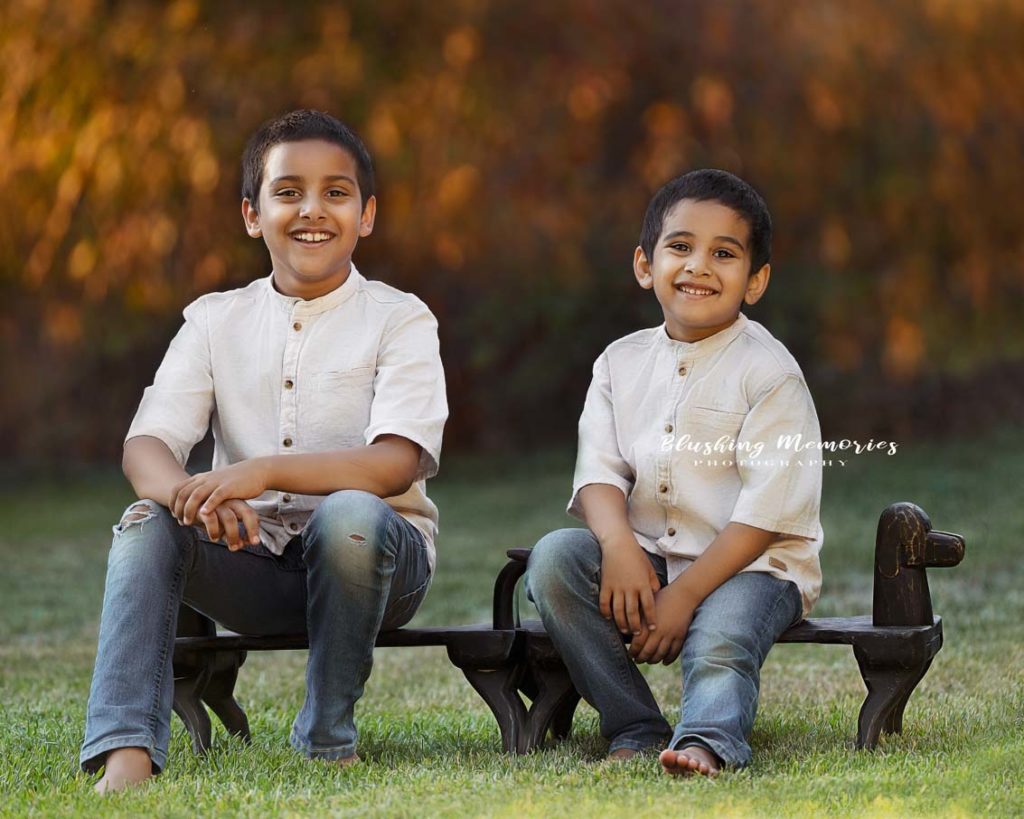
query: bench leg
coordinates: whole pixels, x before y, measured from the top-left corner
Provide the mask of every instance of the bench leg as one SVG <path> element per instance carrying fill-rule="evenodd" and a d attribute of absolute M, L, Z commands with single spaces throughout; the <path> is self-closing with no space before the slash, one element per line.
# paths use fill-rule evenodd
<path fill-rule="evenodd" d="M 551 731 L 554 738 L 559 741 L 567 739 L 571 735 L 572 724 L 576 708 L 580 699 L 579 693 L 573 689 L 575 696 L 565 699 L 562 704 L 555 712 L 552 717 L 551 724 Z"/>
<path fill-rule="evenodd" d="M 897 701 L 892 710 L 883 728 L 884 733 L 897 734 L 902 733 L 903 713 L 913 691 L 926 673 L 931 663 L 930 659 L 921 666 L 913 679 L 906 682 L 905 691 Z"/>
<path fill-rule="evenodd" d="M 903 711 L 911 694 L 928 669 L 930 660 L 920 665 L 908 668 L 886 664 L 876 664 L 861 648 L 855 647 L 854 652 L 868 692 L 860 712 L 858 725 L 857 748 L 874 749 L 883 730 L 890 733 L 901 731 Z"/>
<path fill-rule="evenodd" d="M 220 720 L 230 735 L 238 737 L 248 744 L 252 739 L 246 714 L 234 697 L 234 687 L 237 680 L 239 667 L 245 662 L 246 651 L 236 652 L 219 652 L 213 662 L 214 670 L 201 695 L 202 699 Z"/>
<path fill-rule="evenodd" d="M 512 754 L 525 752 L 521 747 L 526 734 L 527 720 L 526 708 L 518 693 L 520 680 L 523 672 L 523 665 L 515 664 L 506 667 L 492 670 L 485 670 L 466 667 L 461 669 L 469 682 L 491 709 L 500 729 L 504 752 Z"/>
<path fill-rule="evenodd" d="M 204 755 L 211 746 L 211 724 L 209 716 L 200 699 L 210 677 L 210 664 L 205 662 L 196 667 L 175 670 L 173 706 L 173 711 L 180 717 L 190 735 L 194 754 Z"/>
<path fill-rule="evenodd" d="M 527 728 L 521 753 L 527 753 L 542 745 L 550 729 L 556 741 L 564 739 L 570 734 L 573 716 L 580 697 L 573 684 L 567 670 L 561 662 L 530 662 L 527 684 L 522 687 L 523 692 L 533 701 L 527 713 Z"/>

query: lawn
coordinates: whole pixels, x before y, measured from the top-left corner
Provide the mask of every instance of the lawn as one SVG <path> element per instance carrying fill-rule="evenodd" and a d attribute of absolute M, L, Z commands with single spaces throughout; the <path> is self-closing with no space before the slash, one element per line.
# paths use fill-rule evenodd
<path fill-rule="evenodd" d="M 1023 815 L 1024 811 L 1024 514 L 1024 432 L 1000 431 L 980 440 L 904 447 L 894 456 L 866 453 L 827 471 L 823 516 L 825 589 L 815 614 L 824 616 L 870 612 L 873 538 L 878 514 L 889 501 L 913 500 L 929 511 L 936 526 L 964 534 L 968 553 L 961 567 L 929 573 L 935 609 L 944 617 L 946 644 L 909 703 L 903 736 L 885 738 L 877 752 L 856 752 L 852 745 L 863 688 L 851 651 L 841 646 L 778 646 L 765 664 L 752 767 L 717 779 L 676 781 L 659 775 L 651 758 L 618 765 L 605 764 L 594 711 L 581 705 L 570 741 L 520 759 L 504 756 L 490 712 L 439 649 L 382 649 L 357 714 L 363 764 L 343 770 L 297 758 L 286 744 L 290 722 L 301 702 L 304 653 L 249 655 L 237 691 L 250 717 L 255 741 L 247 747 L 219 732 L 207 758 L 192 757 L 185 731 L 176 717 L 168 771 L 151 785 L 100 803 L 76 765 L 95 643 L 110 525 L 131 498 L 124 481 L 114 473 L 92 473 L 72 480 L 6 485 L 0 502 L 2 573 L 0 588 L 0 815 L 125 815 L 652 816 L 696 814 L 774 816 Z M 500 465 L 481 459 L 451 459 L 431 487 L 443 516 L 438 577 L 414 625 L 479 622 L 489 618 L 490 587 L 507 547 L 530 545 L 546 530 L 567 524 L 563 509 L 573 460 L 569 453 L 550 453 Z M 678 670 L 658 666 L 647 677 L 671 721 L 678 717 Z"/>

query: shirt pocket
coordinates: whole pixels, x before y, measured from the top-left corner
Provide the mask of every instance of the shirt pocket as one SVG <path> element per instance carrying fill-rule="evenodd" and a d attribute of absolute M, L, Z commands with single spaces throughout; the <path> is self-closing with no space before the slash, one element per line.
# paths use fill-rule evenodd
<path fill-rule="evenodd" d="M 370 366 L 341 371 L 326 371 L 315 375 L 315 390 L 309 398 L 308 412 L 304 412 L 311 449 L 318 449 L 357 446 L 364 444 L 364 434 L 369 425 L 374 392 L 373 385 L 376 370 Z"/>
<path fill-rule="evenodd" d="M 712 442 L 724 436 L 730 437 L 733 441 L 737 439 L 747 413 L 714 408 L 694 406 L 684 410 L 684 420 L 685 426 L 695 440 L 703 442 Z"/>

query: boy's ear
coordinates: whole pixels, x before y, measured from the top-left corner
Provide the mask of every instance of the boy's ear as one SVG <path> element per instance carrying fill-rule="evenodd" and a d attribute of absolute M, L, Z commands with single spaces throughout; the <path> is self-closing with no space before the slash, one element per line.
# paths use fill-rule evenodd
<path fill-rule="evenodd" d="M 376 210 L 376 197 L 371 195 L 365 204 L 360 218 L 359 237 L 365 237 L 371 234 L 374 226 Z"/>
<path fill-rule="evenodd" d="M 770 264 L 765 264 L 755 273 L 748 278 L 748 282 L 744 298 L 744 302 L 749 305 L 755 304 L 762 296 L 767 288 L 770 277 Z"/>
<path fill-rule="evenodd" d="M 653 275 L 650 268 L 650 263 L 642 247 L 637 246 L 634 253 L 633 267 L 635 276 L 641 287 L 645 289 L 652 289 L 653 285 Z"/>
<path fill-rule="evenodd" d="M 251 238 L 259 238 L 262 234 L 261 228 L 259 222 L 259 216 L 255 208 L 248 198 L 243 198 L 241 207 L 246 229 Z"/>

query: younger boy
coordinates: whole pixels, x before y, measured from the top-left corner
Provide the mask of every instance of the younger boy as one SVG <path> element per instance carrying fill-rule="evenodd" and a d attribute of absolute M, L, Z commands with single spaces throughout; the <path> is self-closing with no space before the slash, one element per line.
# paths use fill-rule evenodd
<path fill-rule="evenodd" d="M 179 604 L 183 602 L 236 632 L 266 634 L 309 633 L 305 702 L 294 723 L 290 743 L 306 756 L 346 764 L 357 760 L 353 710 L 369 675 L 377 632 L 407 623 L 423 599 L 433 570 L 437 512 L 424 493 L 424 480 L 436 473 L 447 410 L 435 319 L 417 298 L 361 276 L 350 260 L 358 240 L 372 232 L 376 207 L 372 162 L 364 145 L 348 127 L 326 113 L 296 111 L 264 124 L 251 138 L 243 159 L 242 212 L 249 236 L 263 238 L 272 261 L 272 274 L 238 290 L 204 296 L 184 310 L 185 321 L 142 400 L 125 442 L 123 468 L 140 501 L 131 505 L 114 529 L 81 764 L 88 773 L 106 767 L 97 791 L 119 790 L 160 772 L 166 765 L 174 684 L 171 663 Z M 190 477 L 183 468 L 190 451 L 212 425 L 215 444 L 212 471 Z"/>
<path fill-rule="evenodd" d="M 598 711 L 611 758 L 624 759 L 649 749 L 664 748 L 659 759 L 666 773 L 715 775 L 724 765 L 743 766 L 751 762 L 749 736 L 756 711 L 761 664 L 779 635 L 809 611 L 820 591 L 820 467 L 785 449 L 784 435 L 801 434 L 804 440 L 819 440 L 817 415 L 798 365 L 780 342 L 740 313 L 741 303 L 754 304 L 764 294 L 770 275 L 771 220 L 763 200 L 747 183 L 723 171 L 699 170 L 671 180 L 650 200 L 633 269 L 641 287 L 654 290 L 665 318 L 663 326 L 631 334 L 611 344 L 598 359 L 579 426 L 579 450 L 569 511 L 583 520 L 589 529 L 563 529 L 543 537 L 530 556 L 527 589 L 579 692 Z M 680 722 L 673 733 L 634 662 L 671 663 L 682 653 L 683 691 Z"/>

